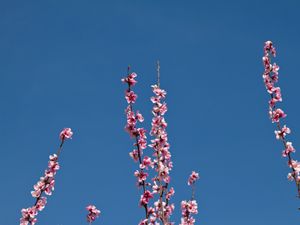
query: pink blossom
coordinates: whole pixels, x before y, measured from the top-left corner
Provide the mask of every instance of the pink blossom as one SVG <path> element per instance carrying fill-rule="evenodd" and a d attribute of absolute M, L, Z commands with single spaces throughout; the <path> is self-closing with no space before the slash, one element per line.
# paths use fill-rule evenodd
<path fill-rule="evenodd" d="M 150 157 L 147 156 L 146 155 L 142 161 L 142 164 L 140 164 L 140 168 L 143 169 L 148 169 L 149 165 L 151 167 L 153 167 L 153 162 L 152 162 Z"/>
<path fill-rule="evenodd" d="M 139 160 L 138 151 L 139 150 L 135 149 L 133 151 L 129 153 L 130 157 L 136 162 Z"/>
<path fill-rule="evenodd" d="M 270 41 L 266 41 L 265 43 L 264 50 L 265 54 L 268 54 L 268 52 L 271 52 L 274 57 L 276 56 L 276 52 L 275 47 L 274 47 L 272 42 Z"/>
<path fill-rule="evenodd" d="M 294 177 L 293 174 L 295 173 L 292 172 L 290 173 L 288 173 L 287 177 L 289 181 L 294 181 Z"/>
<path fill-rule="evenodd" d="M 190 185 L 194 184 L 197 179 L 199 179 L 199 174 L 194 171 L 192 171 L 191 175 L 189 177 L 188 181 L 188 185 Z"/>
<path fill-rule="evenodd" d="M 141 138 L 138 140 L 138 145 L 140 148 L 142 150 L 147 148 L 147 143 L 145 139 Z"/>
<path fill-rule="evenodd" d="M 134 112 L 130 111 L 127 113 L 127 122 L 130 126 L 131 125 L 135 126 L 137 121 L 137 117 L 135 116 Z"/>
<path fill-rule="evenodd" d="M 143 128 L 137 128 L 137 132 L 140 137 L 140 138 L 144 139 L 148 138 L 146 136 L 146 130 Z"/>
<path fill-rule="evenodd" d="M 136 115 L 136 119 L 140 122 L 143 122 L 144 120 L 144 118 L 141 113 L 137 111 Z"/>
<path fill-rule="evenodd" d="M 86 208 L 87 212 L 88 210 L 87 221 L 90 223 L 94 222 L 97 217 L 99 217 L 99 216 L 101 212 L 101 211 L 96 208 L 96 206 L 92 205 L 88 205 Z"/>
<path fill-rule="evenodd" d="M 160 104 L 160 97 L 154 96 L 149 99 L 153 102 L 152 103 L 158 104 L 159 102 Z"/>
<path fill-rule="evenodd" d="M 138 225 L 147 225 L 148 223 L 148 219 L 145 219 L 141 221 L 140 222 Z"/>
<path fill-rule="evenodd" d="M 278 76 L 278 72 L 280 68 L 275 62 L 272 66 L 272 72 Z"/>
<path fill-rule="evenodd" d="M 157 104 L 157 105 L 153 107 L 153 113 L 160 113 L 160 115 L 164 115 L 167 111 L 167 107 L 166 103 L 162 104 Z"/>
<path fill-rule="evenodd" d="M 195 223 L 195 219 L 192 217 L 188 217 L 190 218 L 181 218 L 181 222 L 180 225 L 194 225 Z"/>
<path fill-rule="evenodd" d="M 47 198 L 46 197 L 42 197 L 37 201 L 36 208 L 38 211 L 42 211 L 44 209 L 47 202 Z"/>
<path fill-rule="evenodd" d="M 269 76 L 266 80 L 265 78 L 265 82 L 264 80 L 266 88 L 269 94 L 272 94 L 274 89 L 274 83 L 269 80 Z"/>
<path fill-rule="evenodd" d="M 47 180 L 45 191 L 44 189 L 46 195 L 50 195 L 48 196 L 52 195 L 53 190 L 54 192 L 55 180 L 52 178 L 48 178 L 48 182 Z"/>
<path fill-rule="evenodd" d="M 266 70 L 268 73 L 270 71 L 271 63 L 270 65 L 270 60 L 268 56 L 264 56 L 262 59 Z"/>
<path fill-rule="evenodd" d="M 141 194 L 140 203 L 141 206 L 146 205 L 150 202 L 148 201 L 153 198 L 153 197 L 152 193 L 148 190 L 147 191 L 146 190 L 142 196 Z"/>
<path fill-rule="evenodd" d="M 128 83 L 129 86 L 133 86 L 138 82 L 134 79 L 138 76 L 137 75 L 136 73 L 132 73 L 130 74 L 125 78 L 121 79 L 122 82 L 127 83 Z"/>
<path fill-rule="evenodd" d="M 294 172 L 297 173 L 298 176 L 300 172 L 300 162 L 299 162 L 296 160 L 290 160 L 289 163 L 288 162 L 290 168 L 293 168 Z"/>
<path fill-rule="evenodd" d="M 161 189 L 161 187 L 157 185 L 157 183 L 158 182 L 154 181 L 152 187 L 153 193 L 159 193 Z"/>
<path fill-rule="evenodd" d="M 285 146 L 285 150 L 283 150 L 282 155 L 283 157 L 287 157 L 290 153 L 295 152 L 295 150 L 293 146 L 292 147 L 292 142 L 286 142 Z"/>
<path fill-rule="evenodd" d="M 273 89 L 274 93 L 274 97 L 276 100 L 281 102 L 282 100 L 281 91 L 280 87 L 277 87 Z"/>
<path fill-rule="evenodd" d="M 198 213 L 198 209 L 197 202 L 195 200 L 192 200 L 188 201 L 182 201 L 181 204 L 181 209 L 182 213 L 181 224 L 179 225 L 186 225 L 193 224 L 195 223 L 195 219 L 190 215 L 192 214 L 196 214 Z"/>
<path fill-rule="evenodd" d="M 174 204 L 170 204 L 165 207 L 165 211 L 164 214 L 165 212 L 165 217 L 169 218 L 173 213 L 173 212 L 175 208 Z"/>
<path fill-rule="evenodd" d="M 153 85 L 151 86 L 153 89 L 153 93 L 154 91 L 155 95 L 161 98 L 165 98 L 166 94 L 166 91 L 162 89 L 160 89 L 157 85 Z"/>
<path fill-rule="evenodd" d="M 136 135 L 136 130 L 135 126 L 128 124 L 127 123 L 125 127 L 125 131 L 127 131 L 129 133 L 130 137 L 135 137 Z"/>
<path fill-rule="evenodd" d="M 22 215 L 22 218 L 20 220 L 20 225 L 27 225 L 29 224 L 34 225 L 37 221 L 37 219 L 35 218 L 38 213 L 37 212 L 36 208 L 34 206 L 26 209 L 22 209 L 21 211 Z"/>
<path fill-rule="evenodd" d="M 173 196 L 175 193 L 175 191 L 173 187 L 171 188 L 170 189 L 166 196 L 166 199 L 170 200 L 171 196 Z"/>
<path fill-rule="evenodd" d="M 71 129 L 72 128 L 65 128 L 61 131 L 60 136 L 60 138 L 61 140 L 70 139 L 72 138 L 73 133 Z"/>
<path fill-rule="evenodd" d="M 282 139 L 286 137 L 286 135 L 291 133 L 290 127 L 289 129 L 285 124 L 281 129 L 282 130 L 275 130 L 276 139 Z"/>
<path fill-rule="evenodd" d="M 280 122 L 278 121 L 282 118 L 285 118 L 287 116 L 284 112 L 284 111 L 279 108 L 274 111 L 272 111 L 271 118 L 272 118 L 272 122 Z"/>
<path fill-rule="evenodd" d="M 142 171 L 136 170 L 134 173 L 134 174 L 137 178 L 139 183 L 140 183 L 144 182 L 147 178 L 148 174 Z"/>
<path fill-rule="evenodd" d="M 129 105 L 130 104 L 135 103 L 136 99 L 137 99 L 137 95 L 132 91 L 126 91 L 125 97 Z"/>
<path fill-rule="evenodd" d="M 166 202 L 162 201 L 162 203 L 160 200 L 156 200 L 158 201 L 154 202 L 154 206 L 156 211 L 158 212 L 161 211 L 162 208 L 164 212 L 164 210 L 166 205 Z"/>

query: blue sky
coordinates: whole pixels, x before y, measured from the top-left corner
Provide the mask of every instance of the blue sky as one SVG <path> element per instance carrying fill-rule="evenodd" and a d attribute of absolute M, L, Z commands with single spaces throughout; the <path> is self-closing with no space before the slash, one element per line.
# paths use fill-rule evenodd
<path fill-rule="evenodd" d="M 128 157 L 132 142 L 123 129 L 125 122 L 124 110 L 126 103 L 123 96 L 125 87 L 119 80 L 125 75 L 128 63 L 139 76 L 136 90 L 139 96 L 136 106 L 146 117 L 145 127 L 149 130 L 151 116 L 150 87 L 156 80 L 155 63 L 158 58 L 161 63 L 161 86 L 168 91 L 167 99 L 169 110 L 166 116 L 173 160 L 172 183 L 176 192 L 173 202 L 177 205 L 172 219 L 178 223 L 180 216 L 180 201 L 191 196 L 185 181 L 191 170 L 197 170 L 202 175 L 196 190 L 200 213 L 196 217 L 198 225 L 269 225 L 296 224 L 300 219 L 299 207 L 300 201 L 296 197 L 295 185 L 285 180 L 288 170 L 285 159 L 281 158 L 282 145 L 274 139 L 274 127 L 268 119 L 267 106 L 268 96 L 263 85 L 261 76 L 263 69 L 261 61 L 263 44 L 268 39 L 273 40 L 278 52 L 277 62 L 280 66 L 280 84 L 283 96 L 282 107 L 288 115 L 286 121 L 292 130 L 291 140 L 295 147 L 299 146 L 300 124 L 298 117 L 300 113 L 298 85 L 300 81 L 298 74 L 300 2 L 295 0 L 287 1 L 263 1 L 259 0 L 243 1 L 157 1 L 116 1 L 77 1 L 2 1 L 0 3 L 0 138 L 0 167 L 1 173 L 0 200 L 1 224 L 9 225 L 18 224 L 21 208 L 30 206 L 35 202 L 29 193 L 47 165 L 48 155 L 55 152 L 59 143 L 58 134 L 63 127 L 71 127 L 74 131 L 73 139 L 67 142 L 60 158 L 61 170 L 57 173 L 55 193 L 49 198 L 47 208 L 38 216 L 39 224 L 50 225 L 85 224 L 85 205 L 92 203 L 102 210 L 102 216 L 94 224 L 137 224 L 144 212 L 138 205 L 139 193 L 136 188 L 133 173 L 137 166 Z"/>

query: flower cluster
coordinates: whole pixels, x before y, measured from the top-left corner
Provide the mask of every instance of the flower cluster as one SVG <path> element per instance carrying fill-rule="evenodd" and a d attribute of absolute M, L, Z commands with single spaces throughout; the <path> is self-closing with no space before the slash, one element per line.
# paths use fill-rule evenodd
<path fill-rule="evenodd" d="M 170 222 L 170 217 L 175 209 L 174 204 L 170 204 L 170 200 L 175 192 L 173 187 L 169 187 L 171 179 L 170 175 L 173 165 L 171 160 L 170 145 L 168 142 L 168 135 L 166 130 L 167 126 L 164 116 L 167 111 L 167 105 L 164 101 L 167 92 L 159 87 L 159 64 L 158 67 L 158 80 L 156 85 L 152 85 L 154 96 L 150 98 L 153 105 L 152 111 L 153 117 L 152 119 L 150 135 L 152 136 L 151 144 L 147 145 L 153 149 L 153 159 L 150 157 L 143 154 L 147 146 L 146 137 L 146 132 L 144 128 L 137 128 L 137 123 L 145 121 L 143 117 L 140 113 L 133 110 L 133 106 L 138 96 L 133 92 L 132 87 L 138 82 L 134 79 L 138 76 L 134 73 L 129 73 L 129 68 L 127 77 L 123 78 L 122 81 L 128 85 L 125 96 L 128 105 L 125 111 L 127 120 L 127 123 L 125 129 L 135 141 L 134 145 L 135 147 L 129 154 L 132 159 L 139 164 L 139 168 L 134 173 L 135 178 L 136 176 L 138 186 L 143 188 L 143 192 L 140 198 L 139 205 L 145 209 L 146 216 L 139 223 L 139 225 L 157 225 L 161 224 L 168 225 L 173 225 L 174 223 Z M 183 201 L 182 206 L 183 214 L 182 225 L 195 224 L 190 221 L 196 221 L 188 215 L 197 213 L 197 202 L 193 199 L 194 193 L 194 183 L 199 177 L 198 173 L 193 172 L 189 179 L 189 183 L 193 188 L 193 193 L 192 198 L 189 202 Z M 151 174 L 147 173 L 149 168 L 153 169 Z M 148 177 L 153 174 L 152 178 L 150 183 Z"/>
<path fill-rule="evenodd" d="M 46 195 L 52 195 L 52 191 L 54 190 L 55 181 L 54 177 L 56 173 L 59 170 L 60 166 L 59 168 L 58 158 L 56 154 L 49 156 L 48 169 L 46 170 L 45 171 L 44 177 L 41 177 L 39 181 L 34 185 L 34 189 L 31 193 L 32 197 L 37 198 L 38 198 L 41 196 L 42 192 L 45 192 Z"/>
<path fill-rule="evenodd" d="M 98 218 L 101 212 L 101 211 L 96 208 L 96 206 L 92 205 L 88 205 L 86 208 L 86 209 L 88 212 L 87 218 L 86 216 L 88 222 L 91 223 L 95 221 L 96 219 L 97 218 Z"/>
<path fill-rule="evenodd" d="M 188 181 L 188 185 L 191 185 L 195 183 L 198 178 L 199 180 L 199 174 L 194 171 L 192 171 L 192 173 L 189 177 Z"/>
<path fill-rule="evenodd" d="M 45 193 L 45 195 L 52 195 L 52 191 L 54 190 L 55 182 L 55 177 L 56 173 L 59 169 L 58 157 L 57 153 L 49 156 L 48 168 L 45 170 L 44 175 L 33 187 L 34 189 L 31 193 L 32 197 L 37 199 L 36 200 L 35 204 L 31 207 L 24 209 L 21 210 L 22 216 L 20 220 L 20 225 L 27 225 L 29 224 L 33 225 L 37 222 L 37 218 L 36 217 L 39 211 L 41 211 L 44 209 L 47 202 L 47 198 L 41 194 Z M 72 136 L 72 132 L 70 128 L 65 128 L 60 134 L 61 142 L 62 140 L 60 147 L 58 151 L 58 153 L 61 151 L 63 142 L 67 138 L 71 138 Z"/>
<path fill-rule="evenodd" d="M 137 75 L 136 73 L 129 73 L 130 68 L 128 68 L 128 73 L 127 77 L 123 78 L 122 82 L 126 83 L 129 86 L 125 92 L 125 98 L 128 104 L 128 105 L 125 111 L 127 120 L 126 124 L 125 129 L 134 140 L 134 148 L 129 154 L 134 161 L 139 163 L 139 169 L 134 172 L 134 175 L 137 179 L 137 183 L 138 187 L 142 187 L 143 191 L 140 200 L 140 206 L 144 207 L 146 214 L 146 218 L 141 221 L 147 221 L 144 223 L 148 224 L 149 213 L 148 212 L 148 206 L 149 200 L 154 197 L 151 192 L 146 188 L 151 184 L 147 183 L 147 178 L 149 175 L 146 171 L 149 167 L 153 167 L 153 163 L 151 158 L 147 156 L 142 156 L 144 155 L 143 151 L 147 148 L 146 134 L 146 130 L 143 128 L 138 128 L 136 123 L 140 122 L 140 123 L 144 121 L 142 114 L 138 111 L 135 112 L 133 109 L 133 104 L 136 102 L 137 96 L 131 88 L 137 83 L 136 79 Z"/>
<path fill-rule="evenodd" d="M 72 138 L 73 133 L 71 129 L 72 128 L 65 128 L 61 131 L 60 136 L 60 138 L 61 140 L 70 139 Z"/>
<path fill-rule="evenodd" d="M 271 63 L 271 58 L 276 56 L 276 50 L 271 41 L 266 41 L 264 48 L 264 55 L 262 59 L 263 60 L 264 68 L 263 78 L 265 86 L 267 91 L 270 95 L 269 106 L 269 115 L 272 122 L 276 124 L 277 129 L 275 132 L 276 139 L 281 140 L 284 146 L 284 150 L 282 152 L 282 156 L 288 158 L 288 165 L 292 170 L 287 176 L 289 180 L 296 182 L 299 198 L 300 196 L 300 174 L 299 163 L 292 159 L 291 153 L 296 152 L 291 142 L 287 140 L 286 136 L 292 132 L 286 125 L 281 126 L 281 120 L 287 116 L 283 110 L 277 107 L 277 103 L 282 101 L 281 91 L 280 87 L 275 86 L 277 85 L 279 72 L 279 66 L 275 63 Z"/>
<path fill-rule="evenodd" d="M 194 225 L 195 221 L 195 220 L 191 214 L 197 214 L 198 212 L 198 206 L 196 201 L 194 200 L 190 200 L 188 201 L 183 201 L 181 202 L 181 206 L 182 216 L 180 225 Z"/>
<path fill-rule="evenodd" d="M 193 214 L 197 214 L 198 212 L 198 206 L 196 200 L 194 200 L 195 182 L 199 179 L 199 175 L 197 172 L 193 171 L 192 172 L 188 179 L 188 185 L 191 186 L 192 186 L 192 195 L 191 200 L 187 201 L 185 200 L 181 202 L 181 208 L 182 214 L 181 221 L 180 225 L 194 225 L 195 221 L 195 220 L 192 215 Z"/>
<path fill-rule="evenodd" d="M 150 134 L 153 138 L 149 146 L 153 149 L 154 163 L 155 168 L 157 175 L 153 178 L 154 182 L 153 188 L 153 192 L 159 196 L 159 200 L 155 204 L 155 213 L 163 223 L 168 223 L 170 217 L 174 209 L 174 205 L 169 203 L 170 198 L 175 193 L 174 188 L 168 189 L 170 181 L 170 172 L 173 166 L 171 160 L 170 145 L 168 142 L 168 135 L 166 130 L 167 126 L 164 116 L 167 111 L 167 105 L 164 101 L 167 93 L 157 85 L 151 85 L 154 95 L 151 99 L 153 106 L 152 111 L 153 117 L 151 125 L 152 125 L 151 129 Z"/>

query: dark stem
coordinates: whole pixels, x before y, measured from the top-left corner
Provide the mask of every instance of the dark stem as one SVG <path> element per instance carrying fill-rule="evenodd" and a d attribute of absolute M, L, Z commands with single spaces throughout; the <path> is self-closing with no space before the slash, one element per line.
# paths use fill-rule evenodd
<path fill-rule="evenodd" d="M 196 186 L 194 182 L 192 185 L 192 193 L 191 200 L 194 200 L 195 198 L 195 192 Z"/>

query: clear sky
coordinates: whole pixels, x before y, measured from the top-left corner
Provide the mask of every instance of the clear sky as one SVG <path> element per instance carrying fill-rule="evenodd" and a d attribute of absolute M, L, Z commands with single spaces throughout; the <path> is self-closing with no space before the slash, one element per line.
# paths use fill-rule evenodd
<path fill-rule="evenodd" d="M 150 87 L 156 80 L 155 63 L 158 58 L 161 62 L 161 86 L 168 91 L 167 101 L 169 110 L 166 116 L 173 160 L 172 183 L 176 192 L 173 202 L 177 205 L 173 219 L 178 225 L 180 214 L 180 201 L 191 196 L 186 183 L 190 170 L 197 170 L 201 175 L 196 196 L 199 206 L 196 224 L 209 225 L 269 225 L 300 224 L 300 200 L 296 198 L 296 186 L 285 179 L 288 172 L 286 160 L 281 157 L 282 144 L 275 139 L 274 128 L 268 118 L 267 105 L 268 97 L 261 78 L 263 67 L 261 60 L 264 40 L 272 39 L 278 51 L 277 62 L 280 66 L 280 84 L 283 96 L 282 107 L 288 115 L 286 121 L 292 130 L 291 140 L 297 150 L 300 133 L 299 79 L 300 25 L 300 2 L 296 0 L 202 1 L 198 0 L 180 1 L 137 0 L 133 1 L 101 0 L 80 1 L 76 0 L 29 1 L 1 0 L 0 5 L 0 168 L 0 212 L 2 225 L 18 224 L 21 208 L 28 207 L 35 203 L 29 192 L 47 167 L 48 155 L 56 151 L 59 143 L 58 134 L 63 127 L 71 127 L 74 131 L 73 139 L 66 143 L 60 159 L 61 169 L 57 175 L 55 192 L 48 200 L 48 206 L 38 215 L 39 225 L 76 225 L 85 224 L 85 205 L 92 203 L 102 210 L 102 216 L 94 224 L 119 225 L 137 224 L 145 212 L 138 205 L 140 192 L 136 190 L 133 172 L 137 168 L 128 155 L 132 142 L 123 129 L 125 122 L 124 109 L 126 105 L 124 94 L 125 86 L 120 82 L 129 63 L 138 75 L 137 93 L 139 97 L 136 105 L 146 118 L 145 128 L 149 130 L 151 116 Z M 300 159 L 300 154 L 296 152 L 296 158 Z"/>

